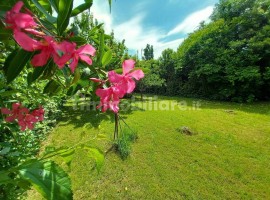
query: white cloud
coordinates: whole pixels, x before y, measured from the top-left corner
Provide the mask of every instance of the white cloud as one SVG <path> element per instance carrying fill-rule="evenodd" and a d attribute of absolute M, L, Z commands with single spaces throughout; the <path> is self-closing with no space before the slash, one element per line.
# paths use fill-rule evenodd
<path fill-rule="evenodd" d="M 213 6 L 206 7 L 206 8 L 199 11 L 195 12 L 190 15 L 182 22 L 173 29 L 171 31 L 167 32 L 156 27 L 144 27 L 143 22 L 147 14 L 141 11 L 147 6 L 146 2 L 138 3 L 134 8 L 137 14 L 131 18 L 120 24 L 116 24 L 113 17 L 114 13 L 110 13 L 108 3 L 107 1 L 95 1 L 91 8 L 91 12 L 94 16 L 99 22 L 103 22 L 106 33 L 110 33 L 113 29 L 117 40 L 121 41 L 125 38 L 125 43 L 127 47 L 131 50 L 139 52 L 139 58 L 141 50 L 146 47 L 147 44 L 153 45 L 154 49 L 154 55 L 156 59 L 161 55 L 162 51 L 168 48 L 174 49 L 175 51 L 184 39 L 185 38 L 176 39 L 172 41 L 166 42 L 161 42 L 167 37 L 173 35 L 177 33 L 186 33 L 191 32 L 198 26 L 201 21 L 208 19 L 211 14 L 213 10 Z M 78 3 L 82 1 L 82 0 L 76 1 L 74 2 Z M 172 4 L 176 0 L 170 0 Z"/>
<path fill-rule="evenodd" d="M 155 58 L 161 57 L 160 56 L 163 50 L 164 51 L 166 49 L 171 48 L 169 49 L 177 50 L 177 49 L 182 42 L 183 42 L 184 38 L 179 38 L 181 39 L 177 39 L 169 42 L 163 43 L 157 43 L 155 47 L 154 48 L 154 54 Z"/>
<path fill-rule="evenodd" d="M 158 36 L 160 35 L 159 30 L 154 28 L 146 30 L 142 25 L 142 21 L 144 18 L 144 14 L 140 13 L 132 19 L 116 26 L 114 27 L 114 31 L 117 39 L 121 40 L 124 39 L 126 40 L 126 45 L 130 48 L 134 49 L 138 49 L 138 50 L 146 45 L 147 43 L 152 44 L 157 42 L 159 38 Z"/>
<path fill-rule="evenodd" d="M 157 58 L 161 55 L 162 51 L 168 48 L 170 48 L 176 50 L 177 48 L 183 40 L 183 38 L 175 40 L 168 42 L 162 42 L 159 40 L 165 37 L 164 31 L 154 28 L 144 29 L 142 20 L 143 21 L 145 14 L 141 13 L 140 13 L 132 19 L 114 27 L 114 32 L 117 39 L 120 40 L 125 39 L 125 43 L 128 48 L 139 52 L 139 58 L 141 55 L 141 50 L 146 47 L 147 43 L 153 45 L 154 49 L 154 54 L 155 58 Z"/>
<path fill-rule="evenodd" d="M 213 6 L 209 6 L 199 11 L 195 12 L 190 15 L 183 21 L 175 27 L 175 28 L 168 32 L 167 36 L 173 35 L 179 33 L 189 33 L 195 30 L 201 22 L 206 20 L 209 19 L 209 18 L 213 11 L 214 7 Z"/>
<path fill-rule="evenodd" d="M 94 1 L 93 5 L 90 10 L 91 13 L 93 13 L 94 17 L 95 18 L 100 22 L 104 23 L 104 26 L 105 32 L 109 33 L 111 32 L 113 28 L 112 26 L 113 20 L 113 16 L 110 12 L 109 5 L 107 1 Z"/>

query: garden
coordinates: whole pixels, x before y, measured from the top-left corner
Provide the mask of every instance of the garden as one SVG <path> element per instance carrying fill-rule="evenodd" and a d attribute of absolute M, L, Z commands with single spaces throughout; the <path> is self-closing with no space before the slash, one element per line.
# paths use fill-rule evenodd
<path fill-rule="evenodd" d="M 270 33 L 270 1 L 250 0 L 220 0 L 210 18 L 210 22 L 204 22 L 181 43 L 177 49 L 165 49 L 158 58 L 154 58 L 154 50 L 151 44 L 146 45 L 141 58 L 136 54 L 131 56 L 124 41 L 117 40 L 113 32 L 107 33 L 104 28 L 104 24 L 95 19 L 90 11 L 93 4 L 93 0 L 86 0 L 80 5 L 76 6 L 73 0 L 12 0 L 0 3 L 0 105 L 1 109 L 0 122 L 0 199 L 54 200 L 85 199 L 268 199 L 270 195 L 270 148 Z M 105 1 L 110 9 L 115 1 Z"/>

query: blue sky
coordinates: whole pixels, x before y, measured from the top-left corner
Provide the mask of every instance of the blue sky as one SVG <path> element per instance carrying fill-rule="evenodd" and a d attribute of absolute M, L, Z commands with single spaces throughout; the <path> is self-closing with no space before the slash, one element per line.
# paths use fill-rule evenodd
<path fill-rule="evenodd" d="M 91 11 L 97 19 L 105 24 L 105 31 L 109 34 L 113 28 L 116 38 L 120 41 L 125 38 L 126 45 L 133 54 L 138 51 L 140 56 L 141 49 L 145 48 L 146 44 L 150 44 L 154 46 L 154 52 L 155 58 L 159 57 L 162 51 L 167 48 L 171 48 L 175 50 L 189 33 L 196 29 L 201 21 L 207 21 L 213 10 L 215 4 L 218 3 L 218 0 L 112 0 L 112 10 L 110 14 L 107 0 L 94 0 L 94 4 L 91 9 Z M 82 0 L 74 0 L 75 6 L 84 1 Z"/>

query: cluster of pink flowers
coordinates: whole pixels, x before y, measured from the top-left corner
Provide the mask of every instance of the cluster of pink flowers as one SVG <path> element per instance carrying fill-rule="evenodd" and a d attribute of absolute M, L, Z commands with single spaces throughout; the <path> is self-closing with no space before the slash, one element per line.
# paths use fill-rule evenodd
<path fill-rule="evenodd" d="M 135 61 L 131 59 L 129 60 L 125 60 L 122 65 L 123 72 L 122 74 L 118 74 L 114 71 L 109 71 L 108 74 L 108 80 L 110 83 L 110 87 L 106 88 L 101 88 L 97 89 L 96 93 L 100 98 L 100 103 L 98 106 L 98 108 L 102 107 L 102 111 L 104 112 L 108 109 L 112 110 L 114 113 L 118 113 L 119 109 L 120 98 L 123 98 L 125 94 L 130 93 L 134 90 L 136 85 L 134 79 L 139 80 L 144 77 L 144 74 L 142 70 L 132 70 L 134 69 Z M 93 78 L 91 78 L 92 81 L 101 83 L 100 86 L 104 85 L 105 81 Z"/>
<path fill-rule="evenodd" d="M 68 63 L 72 72 L 74 72 L 80 59 L 90 65 L 93 63 L 90 56 L 94 56 L 96 51 L 94 47 L 88 44 L 87 44 L 76 49 L 76 43 L 65 41 L 56 41 L 54 37 L 50 35 L 46 35 L 42 30 L 43 26 L 35 21 L 33 15 L 29 10 L 25 9 L 25 13 L 21 12 L 23 6 L 23 2 L 19 0 L 11 10 L 6 13 L 5 19 L 6 27 L 13 30 L 13 36 L 16 41 L 24 50 L 32 52 L 33 51 L 40 51 L 32 57 L 31 64 L 36 67 L 39 66 L 44 66 L 51 57 L 61 70 Z M 97 89 L 96 93 L 100 98 L 100 104 L 97 106 L 104 112 L 109 109 L 118 114 L 120 100 L 124 95 L 133 91 L 135 87 L 135 83 L 134 79 L 138 80 L 144 77 L 142 70 L 134 70 L 135 61 L 131 60 L 125 60 L 122 66 L 123 70 L 123 74 L 118 74 L 114 71 L 108 71 L 108 79 L 107 81 L 101 80 L 93 78 L 91 80 L 100 83 L 99 89 Z M 11 115 L 6 118 L 6 121 L 10 122 L 17 120 L 23 131 L 27 128 L 32 129 L 35 122 L 43 120 L 44 111 L 42 108 L 34 110 L 31 114 L 27 108 L 22 108 L 20 104 L 13 104 L 11 111 L 5 108 L 2 108 L 2 114 Z M 106 81 L 110 82 L 110 87 L 105 87 Z"/>
<path fill-rule="evenodd" d="M 30 129 L 31 131 L 34 127 L 35 123 L 39 122 L 44 120 L 44 109 L 41 107 L 30 112 L 28 108 L 23 107 L 20 103 L 13 103 L 12 105 L 12 109 L 10 110 L 6 108 L 1 108 L 1 110 L 2 114 L 7 115 L 6 119 L 6 122 L 12 122 L 16 121 L 21 128 L 22 131 L 26 130 L 26 128 Z"/>
<path fill-rule="evenodd" d="M 24 50 L 32 52 L 33 51 L 41 51 L 33 57 L 31 61 L 31 64 L 36 67 L 40 66 L 44 66 L 51 56 L 58 67 L 62 69 L 66 63 L 69 63 L 70 68 L 73 73 L 77 66 L 79 59 L 85 62 L 90 65 L 93 63 L 89 55 L 94 56 L 95 54 L 95 49 L 92 45 L 87 44 L 76 49 L 76 43 L 65 41 L 57 42 L 54 37 L 46 35 L 44 32 L 40 31 L 41 26 L 36 23 L 30 11 L 26 9 L 26 13 L 19 12 L 24 5 L 22 1 L 18 1 L 15 5 L 11 10 L 6 13 L 5 20 L 8 28 L 13 30 L 13 36 L 16 41 Z"/>

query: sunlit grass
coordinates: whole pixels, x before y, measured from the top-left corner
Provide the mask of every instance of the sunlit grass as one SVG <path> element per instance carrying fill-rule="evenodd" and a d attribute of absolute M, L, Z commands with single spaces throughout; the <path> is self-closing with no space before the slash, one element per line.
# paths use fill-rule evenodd
<path fill-rule="evenodd" d="M 84 199 L 265 199 L 270 198 L 270 103 L 241 104 L 214 102 L 192 99 L 161 97 L 155 98 L 153 102 L 151 97 L 147 96 L 142 103 L 139 99 L 132 103 L 132 110 L 120 113 L 130 127 L 135 129 L 138 133 L 138 140 L 132 144 L 132 153 L 124 162 L 114 151 L 107 153 L 105 164 L 100 173 L 93 169 L 93 163 L 80 152 L 76 154 L 69 171 L 72 181 L 75 199 L 79 200 Z M 89 140 L 92 145 L 101 148 L 105 152 L 110 148 L 111 142 L 107 140 L 90 140 L 98 134 L 106 135 L 109 139 L 112 138 L 114 128 L 113 115 L 107 114 L 96 115 L 95 111 L 79 110 L 73 110 L 70 104 L 63 112 L 63 117 L 56 128 L 50 135 L 45 145 L 62 146 L 69 146 Z M 189 135 L 182 134 L 178 129 L 184 126 L 189 128 L 197 134 Z M 37 194 L 31 194 L 27 199 L 38 199 Z M 170 104 L 170 109 L 166 110 L 166 104 Z"/>

